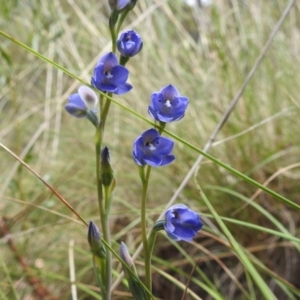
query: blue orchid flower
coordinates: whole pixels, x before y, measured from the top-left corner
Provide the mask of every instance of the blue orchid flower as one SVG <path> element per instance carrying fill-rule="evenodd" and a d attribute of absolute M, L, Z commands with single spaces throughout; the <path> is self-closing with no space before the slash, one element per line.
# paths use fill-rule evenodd
<path fill-rule="evenodd" d="M 132 86 L 126 82 L 128 78 L 129 72 L 124 66 L 119 65 L 117 57 L 113 52 L 111 52 L 101 57 L 96 66 L 93 75 L 91 79 L 91 84 L 99 90 L 105 92 L 110 92 L 116 94 L 122 94 L 126 93 L 132 89 Z"/>
<path fill-rule="evenodd" d="M 187 97 L 180 96 L 179 91 L 171 84 L 161 89 L 159 92 L 152 93 L 151 98 L 151 102 L 149 108 L 148 106 L 148 111 L 151 117 L 158 121 L 165 123 L 175 121 L 182 119 L 185 114 L 189 101 Z"/>
<path fill-rule="evenodd" d="M 136 139 L 133 146 L 133 151 L 132 155 L 134 160 L 137 165 L 142 166 L 147 164 L 154 167 L 167 165 L 171 163 L 176 157 L 171 153 L 173 149 L 174 143 L 173 141 L 165 137 L 161 137 L 158 131 L 154 129 L 149 129 Z"/>
<path fill-rule="evenodd" d="M 183 204 L 177 204 L 172 206 L 166 211 L 165 216 L 165 220 L 164 227 L 166 232 L 170 238 L 176 241 L 184 240 L 187 241 L 191 241 L 195 237 L 197 233 L 203 226 L 203 224 L 198 214 Z"/>

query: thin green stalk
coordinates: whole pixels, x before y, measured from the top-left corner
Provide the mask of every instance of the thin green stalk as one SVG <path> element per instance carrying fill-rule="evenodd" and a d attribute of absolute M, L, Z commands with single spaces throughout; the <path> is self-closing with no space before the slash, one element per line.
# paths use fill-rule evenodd
<path fill-rule="evenodd" d="M 99 125 L 96 131 L 95 140 L 96 164 L 97 191 L 98 197 L 98 201 L 100 217 L 103 238 L 110 247 L 111 241 L 109 227 L 109 222 L 108 213 L 110 213 L 106 211 L 106 205 L 107 199 L 104 199 L 103 194 L 103 189 L 101 177 L 101 164 L 100 160 L 101 154 L 101 149 L 104 131 L 105 123 L 109 108 L 110 103 L 107 99 L 103 109 L 103 98 L 101 95 L 99 104 L 100 106 L 100 112 L 101 116 Z M 103 268 L 101 269 L 102 275 L 102 280 L 105 282 L 106 296 L 105 300 L 111 300 L 111 294 L 110 292 L 112 280 L 112 256 L 111 252 L 107 249 L 106 259 L 105 274 L 103 274 Z"/>
<path fill-rule="evenodd" d="M 116 51 L 116 35 L 115 26 L 110 26 L 110 31 L 112 43 L 112 52 L 115 53 Z"/>
<path fill-rule="evenodd" d="M 104 131 L 106 120 L 110 107 L 111 102 L 110 100 L 106 98 L 105 104 L 103 104 L 103 111 L 101 113 L 101 121 L 103 124 L 102 123 L 103 128 L 103 132 Z M 108 93 L 108 97 L 111 97 L 112 95 L 112 93 Z"/>
<path fill-rule="evenodd" d="M 123 22 L 128 14 L 129 12 L 129 10 L 125 10 L 127 11 L 124 11 L 121 15 L 116 28 L 115 33 L 117 35 L 118 35 Z"/>
<path fill-rule="evenodd" d="M 96 275 L 98 283 L 99 286 L 101 290 L 101 294 L 103 299 L 106 299 L 106 296 L 107 292 L 104 285 L 103 280 L 103 279 L 105 275 L 105 268 L 104 259 L 100 259 L 100 258 L 94 255 L 93 256 L 93 261 L 94 271 Z"/>
<path fill-rule="evenodd" d="M 146 169 L 143 166 L 140 174 L 143 187 L 142 195 L 141 210 L 141 219 L 142 237 L 144 253 L 145 275 L 145 284 L 147 288 L 151 291 L 152 291 L 151 269 L 151 254 L 148 241 L 147 234 L 147 225 L 146 206 L 148 187 L 151 170 L 151 166 L 147 166 Z"/>
<path fill-rule="evenodd" d="M 157 232 L 153 230 L 151 230 L 148 240 L 148 245 L 149 249 L 150 259 L 151 260 L 153 250 L 156 238 L 156 236 Z"/>

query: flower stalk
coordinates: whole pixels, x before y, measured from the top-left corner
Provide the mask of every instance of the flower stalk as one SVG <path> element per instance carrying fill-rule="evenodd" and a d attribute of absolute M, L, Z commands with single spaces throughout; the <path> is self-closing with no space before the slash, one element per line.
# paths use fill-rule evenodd
<path fill-rule="evenodd" d="M 110 247 L 111 245 L 111 241 L 109 227 L 109 211 L 106 204 L 109 200 L 108 197 L 108 193 L 103 193 L 103 184 L 101 174 L 101 149 L 103 137 L 106 118 L 109 110 L 104 108 L 101 112 L 101 117 L 99 125 L 96 131 L 95 138 L 96 165 L 97 187 L 98 202 L 100 217 L 103 238 Z M 107 249 L 105 268 L 101 267 L 102 279 L 105 285 L 105 300 L 111 300 L 111 294 L 110 292 L 112 280 L 112 256 L 111 252 Z M 100 102 L 100 110 L 101 108 L 101 101 Z"/>
<path fill-rule="evenodd" d="M 144 253 L 145 281 L 145 285 L 151 293 L 152 289 L 151 268 L 151 252 L 149 246 L 147 235 L 147 221 L 146 206 L 149 182 L 151 170 L 151 166 L 147 165 L 149 166 L 144 167 L 140 167 L 140 177 L 141 177 L 143 192 L 142 190 L 141 212 L 141 220 L 142 238 Z"/>

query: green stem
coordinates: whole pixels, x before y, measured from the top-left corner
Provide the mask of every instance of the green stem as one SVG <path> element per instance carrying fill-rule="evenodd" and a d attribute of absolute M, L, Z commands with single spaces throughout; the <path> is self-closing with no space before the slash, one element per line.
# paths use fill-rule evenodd
<path fill-rule="evenodd" d="M 101 290 L 101 294 L 103 299 L 106 299 L 106 292 L 103 280 L 105 273 L 105 267 L 104 260 L 94 255 L 93 256 L 93 261 L 94 271 L 96 275 L 98 283 L 99 286 Z"/>
<path fill-rule="evenodd" d="M 149 250 L 150 260 L 151 260 L 153 250 L 156 238 L 156 236 L 157 232 L 153 230 L 151 230 L 148 241 Z"/>
<path fill-rule="evenodd" d="M 112 44 L 112 52 L 115 53 L 116 51 L 116 38 L 117 34 L 116 36 L 115 26 L 111 26 L 110 29 Z"/>
<path fill-rule="evenodd" d="M 115 34 L 118 35 L 122 24 L 126 17 L 129 12 L 129 10 L 125 10 L 127 11 L 124 11 L 121 15 L 119 20 L 117 24 L 117 28 L 116 29 Z"/>
<path fill-rule="evenodd" d="M 147 225 L 146 206 L 148 187 L 151 170 L 151 166 L 147 166 L 146 169 L 143 166 L 140 174 L 141 178 L 143 187 L 142 195 L 141 212 L 141 219 L 142 237 L 144 253 L 145 275 L 145 284 L 147 288 L 148 288 L 150 292 L 152 291 L 151 272 L 151 253 L 147 237 Z"/>
<path fill-rule="evenodd" d="M 103 133 L 104 131 L 106 120 L 109 110 L 111 102 L 110 99 L 106 98 L 105 104 L 102 104 L 102 107 L 103 111 L 101 113 L 101 121 L 103 129 Z M 112 96 L 112 93 L 110 93 L 106 94 L 110 97 Z"/>
<path fill-rule="evenodd" d="M 101 148 L 103 138 L 105 123 L 109 108 L 110 100 L 106 100 L 106 102 L 103 108 L 103 101 L 103 97 L 100 97 L 100 110 L 101 116 L 99 125 L 96 131 L 95 141 L 96 163 L 97 190 L 98 195 L 98 199 L 100 218 L 103 238 L 110 247 L 111 241 L 109 227 L 109 222 L 108 213 L 106 210 L 106 196 L 103 197 L 103 190 L 101 176 L 101 162 L 100 164 Z M 108 248 L 107 250 L 105 272 L 102 267 L 101 273 L 102 275 L 102 280 L 105 284 L 105 300 L 111 300 L 111 294 L 110 292 L 112 280 L 112 255 Z"/>

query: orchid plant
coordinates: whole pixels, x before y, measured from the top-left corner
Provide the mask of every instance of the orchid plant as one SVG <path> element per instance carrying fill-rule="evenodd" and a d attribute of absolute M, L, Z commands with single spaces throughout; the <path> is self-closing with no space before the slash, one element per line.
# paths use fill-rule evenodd
<path fill-rule="evenodd" d="M 103 299 L 107 300 L 111 299 L 112 272 L 113 268 L 112 259 L 112 248 L 109 227 L 110 209 L 112 205 L 114 189 L 116 185 L 108 147 L 104 146 L 105 123 L 109 114 L 111 94 L 120 95 L 130 92 L 133 87 L 128 83 L 129 71 L 125 66 L 128 61 L 142 50 L 143 44 L 141 37 L 135 30 L 129 30 L 121 33 L 120 37 L 116 39 L 122 24 L 126 16 L 135 6 L 135 1 L 110 1 L 109 3 L 112 9 L 109 24 L 112 40 L 112 51 L 102 56 L 95 67 L 90 81 L 93 88 L 86 86 L 80 86 L 77 93 L 70 96 L 65 107 L 66 111 L 75 118 L 87 118 L 95 127 L 96 172 L 99 209 L 101 225 L 101 231 L 94 222 L 89 222 L 87 238 L 92 253 L 95 272 Z M 153 298 L 151 290 L 151 257 L 157 232 L 164 229 L 169 238 L 175 241 L 191 241 L 202 227 L 203 224 L 198 214 L 183 204 L 175 204 L 166 211 L 164 219 L 156 222 L 149 233 L 147 223 L 146 206 L 150 175 L 152 167 L 162 167 L 174 162 L 175 158 L 173 152 L 174 142 L 167 137 L 161 136 L 167 123 L 177 121 L 184 117 L 189 101 L 187 97 L 181 96 L 177 88 L 170 84 L 151 94 L 148 110 L 149 115 L 154 119 L 156 128 L 146 129 L 133 143 L 132 158 L 137 167 L 141 180 L 142 189 L 141 204 L 141 227 L 145 269 L 144 284 L 138 277 L 133 260 L 126 245 L 122 242 L 120 246 L 120 259 L 123 265 L 124 272 L 128 281 L 128 286 L 134 298 L 140 300 Z M 119 59 L 116 53 L 118 48 L 120 55 Z"/>

